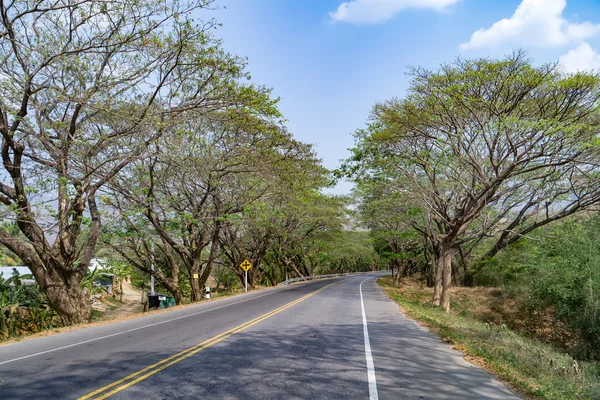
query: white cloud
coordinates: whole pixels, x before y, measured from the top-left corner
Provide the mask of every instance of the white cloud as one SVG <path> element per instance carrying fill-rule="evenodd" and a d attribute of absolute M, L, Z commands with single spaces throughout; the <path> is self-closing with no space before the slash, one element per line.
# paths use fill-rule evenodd
<path fill-rule="evenodd" d="M 408 8 L 419 8 L 432 9 L 438 11 L 458 2 L 460 0 L 355 0 L 341 3 L 335 12 L 330 12 L 331 22 L 347 22 L 357 24 L 373 24 L 391 19 L 396 14 Z"/>
<path fill-rule="evenodd" d="M 461 50 L 466 50 L 506 45 L 545 47 L 552 47 L 580 41 L 591 37 L 600 32 L 600 24 L 594 24 L 589 22 L 579 23 L 573 23 L 564 19 L 562 15 L 566 5 L 566 0 L 523 0 L 511 18 L 506 18 L 496 22 L 490 28 L 477 30 L 472 35 L 469 42 L 461 44 Z"/>
<path fill-rule="evenodd" d="M 561 56 L 559 60 L 566 72 L 590 71 L 595 70 L 600 71 L 600 54 L 596 53 L 588 43 L 582 42 L 578 47 Z"/>

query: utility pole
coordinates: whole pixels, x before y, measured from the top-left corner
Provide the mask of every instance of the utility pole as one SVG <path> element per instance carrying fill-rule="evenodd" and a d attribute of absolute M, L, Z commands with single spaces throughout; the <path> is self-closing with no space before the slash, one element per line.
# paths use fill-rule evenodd
<path fill-rule="evenodd" d="M 151 277 L 151 285 L 150 292 L 153 296 L 155 293 L 155 280 L 154 273 L 155 269 L 154 254 L 154 243 L 152 240 L 151 245 L 151 258 L 150 256 L 151 264 L 151 272 L 152 270 Z"/>

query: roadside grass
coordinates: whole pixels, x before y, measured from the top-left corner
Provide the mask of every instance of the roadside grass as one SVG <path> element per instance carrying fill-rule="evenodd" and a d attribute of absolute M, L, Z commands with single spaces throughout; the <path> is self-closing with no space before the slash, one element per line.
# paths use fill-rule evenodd
<path fill-rule="evenodd" d="M 455 306 L 460 310 L 446 313 L 426 303 L 430 300 L 430 290 L 414 284 L 397 285 L 391 277 L 383 277 L 377 281 L 387 295 L 398 303 L 404 313 L 420 322 L 466 355 L 466 359 L 483 367 L 510 385 L 517 391 L 528 398 L 535 399 L 569 400 L 600 399 L 600 362 L 578 362 L 579 375 L 575 370 L 573 359 L 567 354 L 562 354 L 557 348 L 509 329 L 506 324 L 487 323 L 480 320 L 466 308 Z M 456 302 L 468 302 L 467 295 Z"/>

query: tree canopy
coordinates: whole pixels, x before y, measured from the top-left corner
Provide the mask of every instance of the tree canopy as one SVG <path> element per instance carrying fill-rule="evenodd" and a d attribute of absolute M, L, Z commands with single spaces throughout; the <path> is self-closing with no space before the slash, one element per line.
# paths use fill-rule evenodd
<path fill-rule="evenodd" d="M 488 257 L 540 226 L 587 209 L 600 201 L 598 138 L 600 75 L 588 73 L 565 75 L 557 64 L 536 66 L 520 51 L 500 60 L 458 60 L 433 71 L 415 67 L 411 72 L 412 80 L 406 97 L 397 98 L 375 105 L 368 128 L 357 132 L 357 145 L 346 168 L 359 181 L 378 181 L 401 198 L 397 202 L 423 211 L 424 216 L 410 220 L 410 226 L 421 234 L 435 261 L 435 291 L 433 303 L 449 310 L 453 259 L 486 238 L 494 238 L 495 243 L 487 252 Z"/>

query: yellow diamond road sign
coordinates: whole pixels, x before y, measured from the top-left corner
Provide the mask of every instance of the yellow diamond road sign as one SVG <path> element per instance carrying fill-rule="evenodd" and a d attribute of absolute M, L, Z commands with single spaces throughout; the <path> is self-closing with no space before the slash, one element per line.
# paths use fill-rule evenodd
<path fill-rule="evenodd" d="M 240 265 L 240 266 L 244 271 L 248 271 L 249 270 L 252 268 L 252 263 L 245 259 Z"/>

